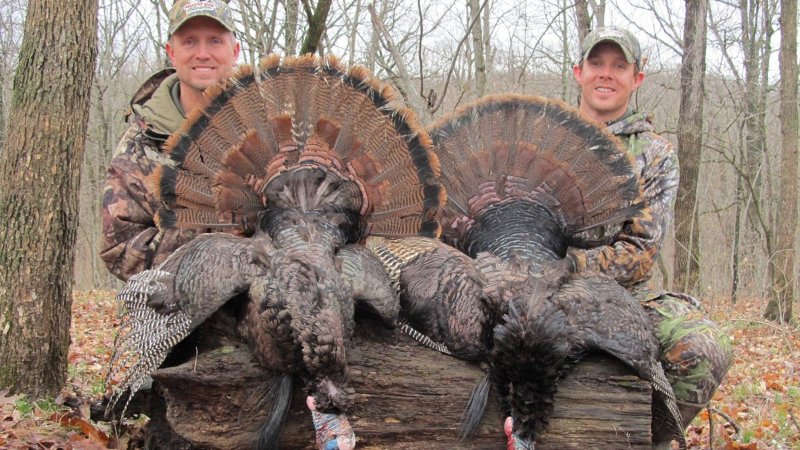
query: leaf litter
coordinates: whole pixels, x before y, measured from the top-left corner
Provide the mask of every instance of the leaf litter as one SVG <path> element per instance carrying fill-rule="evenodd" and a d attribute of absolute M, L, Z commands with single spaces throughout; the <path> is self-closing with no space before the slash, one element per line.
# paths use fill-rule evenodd
<path fill-rule="evenodd" d="M 726 299 L 706 299 L 707 313 L 730 335 L 734 348 L 734 363 L 710 404 L 687 428 L 687 441 L 690 449 L 748 450 L 800 450 L 800 326 L 793 324 L 775 324 L 761 318 L 766 301 L 758 298 L 740 299 L 735 305 Z M 133 448 L 135 441 L 128 438 L 140 431 L 143 421 L 132 423 L 121 431 L 111 428 L 108 423 L 90 421 L 89 404 L 102 398 L 106 389 L 104 383 L 107 366 L 113 347 L 115 329 L 119 324 L 113 291 L 82 291 L 74 292 L 68 382 L 62 393 L 53 401 L 31 401 L 20 395 L 10 396 L 0 390 L 0 448 L 13 450 L 22 449 L 80 449 Z"/>

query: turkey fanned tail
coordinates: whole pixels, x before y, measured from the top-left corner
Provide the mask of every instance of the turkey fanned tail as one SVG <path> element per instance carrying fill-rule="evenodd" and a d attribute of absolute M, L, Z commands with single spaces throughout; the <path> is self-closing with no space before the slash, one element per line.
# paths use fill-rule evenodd
<path fill-rule="evenodd" d="M 439 215 L 445 240 L 477 260 L 475 264 L 484 281 L 483 296 L 492 314 L 485 315 L 477 302 L 460 309 L 459 302 L 433 296 L 429 310 L 454 322 L 486 315 L 495 327 L 490 352 L 491 374 L 502 398 L 507 399 L 512 418 L 508 430 L 509 448 L 532 448 L 534 439 L 545 426 L 552 410 L 552 399 L 558 378 L 587 351 L 604 351 L 620 359 L 654 387 L 657 403 L 663 403 L 679 435 L 683 432 L 674 397 L 659 364 L 658 343 L 641 308 L 613 279 L 575 274 L 573 260 L 565 258 L 572 235 L 598 227 L 619 224 L 642 214 L 641 180 L 636 176 L 636 161 L 617 138 L 562 102 L 533 96 L 503 95 L 484 97 L 440 119 L 428 128 L 442 167 L 442 182 L 448 198 Z M 463 329 L 441 327 L 441 340 L 456 341 L 460 338 L 446 335 Z M 431 271 L 417 275 L 424 281 Z"/>

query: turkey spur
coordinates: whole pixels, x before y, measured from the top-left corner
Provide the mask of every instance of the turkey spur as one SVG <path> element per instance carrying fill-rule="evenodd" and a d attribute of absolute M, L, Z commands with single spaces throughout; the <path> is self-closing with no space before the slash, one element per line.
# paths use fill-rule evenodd
<path fill-rule="evenodd" d="M 505 404 L 509 449 L 533 448 L 535 440 L 547 425 L 558 380 L 587 352 L 603 351 L 619 359 L 654 387 L 654 405 L 664 404 L 670 416 L 653 426 L 666 426 L 682 442 L 682 427 L 674 396 L 660 364 L 658 344 L 648 318 L 638 303 L 610 277 L 599 273 L 577 272 L 567 253 L 572 235 L 597 227 L 618 224 L 641 212 L 641 190 L 635 172 L 635 162 L 613 135 L 601 129 L 562 102 L 532 96 L 506 95 L 485 97 L 437 121 L 428 130 L 441 165 L 441 180 L 448 196 L 439 216 L 444 239 L 452 247 L 424 238 L 390 240 L 370 238 L 368 244 L 400 286 L 402 311 L 415 327 L 459 357 L 489 362 L 489 378 Z M 465 414 L 462 433 L 469 435 L 481 420 L 487 389 L 476 389 Z"/>
<path fill-rule="evenodd" d="M 355 446 L 355 437 L 346 417 L 354 402 L 346 374 L 347 345 L 353 331 L 355 303 L 361 303 L 375 312 L 389 327 L 398 325 L 399 300 L 378 259 L 359 243 L 368 235 L 396 238 L 415 235 L 439 236 L 439 226 L 435 218 L 445 194 L 439 183 L 438 161 L 413 113 L 396 102 L 393 91 L 359 66 L 346 71 L 336 59 L 307 56 L 282 59 L 272 55 L 255 67 L 241 67 L 233 78 L 207 90 L 208 104 L 191 114 L 181 130 L 170 138 L 167 149 L 170 159 L 151 176 L 163 206 L 155 217 L 160 229 L 180 227 L 211 230 L 183 246 L 158 268 L 135 275 L 119 294 L 124 312 L 109 376 L 122 372 L 120 387 L 135 392 L 145 378 L 161 365 L 169 350 L 238 293 L 246 296 L 238 327 L 260 364 L 276 376 L 267 382 L 275 393 L 268 420 L 254 445 L 261 449 L 276 449 L 295 378 L 302 381 L 320 449 L 350 450 Z"/>

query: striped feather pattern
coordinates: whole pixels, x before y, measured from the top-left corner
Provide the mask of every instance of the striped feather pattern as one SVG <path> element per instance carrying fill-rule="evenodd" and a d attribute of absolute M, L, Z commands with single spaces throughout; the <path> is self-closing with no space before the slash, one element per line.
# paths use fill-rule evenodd
<path fill-rule="evenodd" d="M 178 168 L 159 171 L 155 185 L 164 206 L 157 214 L 158 222 L 170 226 L 200 226 L 215 229 L 229 229 L 233 226 L 247 234 L 254 231 L 259 213 L 276 203 L 301 208 L 335 208 L 361 217 L 362 232 L 395 237 L 423 234 L 439 236 L 437 213 L 446 196 L 438 181 L 439 167 L 429 139 L 411 111 L 402 106 L 389 86 L 375 79 L 362 66 L 346 70 L 334 57 L 322 58 L 310 56 L 280 58 L 272 55 L 255 67 L 241 67 L 233 78 L 207 90 L 207 103 L 199 110 L 192 113 L 181 130 L 169 139 L 165 149 Z M 348 239 L 355 242 L 362 236 L 358 233 Z M 325 177 L 314 171 L 329 172 Z"/>
<path fill-rule="evenodd" d="M 379 259 L 389 277 L 393 287 L 400 297 L 400 302 L 405 322 L 401 330 L 423 344 L 438 351 L 468 360 L 481 360 L 485 357 L 489 339 L 490 307 L 484 303 L 483 290 L 484 281 L 475 267 L 473 260 L 459 251 L 435 239 L 420 237 L 414 237 L 396 240 L 371 237 L 366 242 L 367 248 Z"/>
<path fill-rule="evenodd" d="M 147 304 L 150 297 L 167 290 L 166 282 L 171 282 L 172 274 L 159 270 L 147 270 L 133 276 L 115 298 L 122 303 L 123 312 L 114 345 L 115 351 L 112 357 L 106 380 L 107 385 L 120 373 L 124 374 L 118 385 L 124 389 L 114 391 L 106 410 L 107 414 L 125 392 L 124 388 L 129 388 L 129 394 L 121 415 L 123 418 L 126 409 L 133 395 L 165 359 L 170 349 L 190 333 L 191 321 L 187 315 L 179 310 L 166 314 L 158 313 Z"/>

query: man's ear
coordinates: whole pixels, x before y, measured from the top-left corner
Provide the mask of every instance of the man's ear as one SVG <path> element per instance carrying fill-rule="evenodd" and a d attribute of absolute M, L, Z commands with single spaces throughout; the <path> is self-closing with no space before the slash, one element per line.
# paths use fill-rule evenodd
<path fill-rule="evenodd" d="M 174 53 L 174 49 L 171 45 L 170 41 L 168 40 L 165 46 L 166 52 L 173 66 L 175 65 Z"/>
<path fill-rule="evenodd" d="M 238 59 L 240 52 L 240 43 L 237 39 L 237 41 L 235 41 L 234 50 L 234 65 Z"/>
<path fill-rule="evenodd" d="M 639 88 L 642 84 L 644 80 L 646 74 L 642 71 L 640 71 L 635 74 L 634 78 L 633 89 L 635 90 Z"/>
<path fill-rule="evenodd" d="M 574 78 L 579 85 L 582 81 L 582 69 L 580 65 L 576 63 L 573 67 L 573 74 Z"/>

